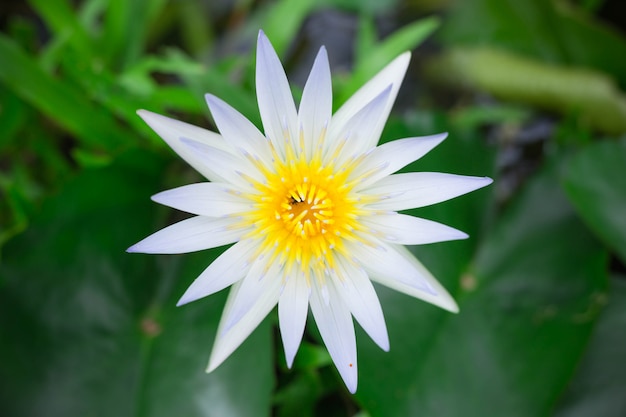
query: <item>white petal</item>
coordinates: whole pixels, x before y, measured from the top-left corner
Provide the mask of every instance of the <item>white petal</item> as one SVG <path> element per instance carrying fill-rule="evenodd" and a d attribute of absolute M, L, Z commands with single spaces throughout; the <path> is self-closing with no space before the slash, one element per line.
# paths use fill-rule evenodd
<path fill-rule="evenodd" d="M 372 280 L 393 289 L 411 296 L 418 298 L 452 312 L 458 312 L 458 306 L 449 294 L 424 266 L 402 245 L 389 245 L 382 243 L 380 249 L 373 249 L 368 247 L 364 250 L 357 250 L 353 252 L 367 272 Z"/>
<path fill-rule="evenodd" d="M 485 177 L 476 177 L 442 173 L 424 172 L 392 174 L 364 190 L 363 194 L 378 196 L 379 200 L 368 205 L 372 209 L 397 211 L 427 206 L 451 199 L 483 187 L 492 183 L 492 179 Z"/>
<path fill-rule="evenodd" d="M 347 260 L 340 256 L 335 259 L 337 259 L 338 269 L 333 276 L 335 280 L 335 285 L 338 292 L 358 322 L 379 347 L 385 351 L 389 351 L 389 340 L 381 306 L 373 286 L 364 270 L 356 267 Z"/>
<path fill-rule="evenodd" d="M 338 137 L 330 136 L 327 142 L 328 146 L 325 156 L 326 161 L 332 161 L 337 166 L 341 166 L 345 164 L 348 159 L 359 157 L 364 153 L 374 148 L 379 138 L 371 136 L 381 117 L 381 113 L 386 105 L 391 91 L 391 85 L 390 85 L 348 120 Z"/>
<path fill-rule="evenodd" d="M 257 158 L 262 161 L 265 166 L 271 166 L 272 160 L 271 149 L 265 136 L 245 117 L 229 105 L 220 99 L 208 93 L 205 98 L 218 128 L 225 141 L 231 144 L 241 152 L 250 154 L 253 158 Z"/>
<path fill-rule="evenodd" d="M 257 241 L 249 239 L 245 239 L 238 242 L 223 253 L 208 266 L 194 281 L 189 287 L 178 302 L 177 307 L 186 304 L 217 292 L 229 286 L 243 278 L 249 271 L 253 260 L 252 257 L 256 252 L 258 245 Z"/>
<path fill-rule="evenodd" d="M 207 130 L 199 127 L 144 110 L 138 110 L 138 114 L 172 149 L 198 172 L 211 181 L 219 182 L 224 180 L 220 176 L 202 161 L 196 154 L 181 143 L 179 138 L 186 137 L 195 140 L 211 147 L 219 149 L 225 152 L 232 152 L 232 148 L 227 144 L 219 134 Z"/>
<path fill-rule="evenodd" d="M 333 117 L 329 131 L 329 135 L 333 137 L 343 130 L 347 122 L 368 103 L 380 94 L 385 89 L 390 85 L 392 86 L 387 103 L 380 115 L 380 121 L 376 127 L 371 131 L 371 136 L 377 139 L 379 139 L 396 97 L 410 60 L 410 53 L 406 52 L 395 59 L 362 87 L 337 111 Z"/>
<path fill-rule="evenodd" d="M 361 177 L 359 182 L 355 188 L 357 191 L 399 170 L 412 162 L 416 161 L 439 144 L 447 137 L 447 133 L 443 133 L 437 135 L 400 139 L 389 142 L 375 148 L 350 175 L 350 179 Z"/>
<path fill-rule="evenodd" d="M 264 33 L 260 31 L 258 37 L 257 48 L 256 81 L 257 100 L 265 134 L 278 150 L 284 155 L 285 140 L 295 140 L 297 133 L 296 125 L 297 119 L 297 113 L 286 75 L 277 55 Z"/>
<path fill-rule="evenodd" d="M 221 364 L 252 332 L 274 307 L 278 301 L 280 285 L 276 285 L 258 296 L 251 306 L 248 312 L 234 325 L 227 330 L 229 331 L 224 331 L 225 323 L 230 315 L 231 310 L 240 290 L 242 285 L 242 280 L 233 285 L 226 304 L 218 329 L 217 335 L 206 372 L 211 372 Z M 280 283 L 280 279 L 273 279 L 276 277 L 267 277 L 268 281 Z"/>
<path fill-rule="evenodd" d="M 348 389 L 352 393 L 356 392 L 357 386 L 357 369 L 356 342 L 352 318 L 348 308 L 338 294 L 332 283 L 328 283 L 329 299 L 328 305 L 324 301 L 320 290 L 314 284 L 310 300 L 311 308 L 317 327 L 333 361 Z"/>
<path fill-rule="evenodd" d="M 274 291 L 283 285 L 284 279 L 278 272 L 281 268 L 278 263 L 268 264 L 270 257 L 262 256 L 253 261 L 252 265 L 238 290 L 236 298 L 234 298 L 228 314 L 224 314 L 223 320 L 224 324 L 222 330 L 223 332 L 227 332 L 245 316 L 250 310 L 257 298 L 268 292 Z"/>
<path fill-rule="evenodd" d="M 280 296 L 278 306 L 278 310 L 280 331 L 284 347 L 287 365 L 290 369 L 302 339 L 305 327 L 311 290 L 302 274 L 297 273 L 288 278 L 284 288 Z"/>
<path fill-rule="evenodd" d="M 247 211 L 251 209 L 251 202 L 237 195 L 240 192 L 228 184 L 214 183 L 199 183 L 197 184 L 192 184 L 161 192 L 152 196 L 152 200 L 156 202 L 179 210 L 198 215 L 213 217 L 220 217 Z"/>
<path fill-rule="evenodd" d="M 380 214 L 364 217 L 361 220 L 363 224 L 368 226 L 376 236 L 383 240 L 396 244 L 409 245 L 414 245 L 427 244 L 445 241 L 463 239 L 468 238 L 467 234 L 458 230 L 437 222 L 402 214 L 391 213 L 389 214 Z"/>
<path fill-rule="evenodd" d="M 182 138 L 181 142 L 191 150 L 195 152 L 196 156 L 209 166 L 225 180 L 219 182 L 226 182 L 234 185 L 242 189 L 254 190 L 254 186 L 249 179 L 261 178 L 261 175 L 249 162 L 229 153 L 207 146 L 203 143 L 186 138 Z"/>
<path fill-rule="evenodd" d="M 371 244 L 353 243 L 346 245 L 348 252 L 354 257 L 355 261 L 359 264 L 367 271 L 370 276 L 383 276 L 388 277 L 405 284 L 425 293 L 436 295 L 436 292 L 429 279 L 432 276 L 423 268 L 418 268 L 400 255 L 394 246 L 378 240 L 370 236 L 368 239 Z"/>
<path fill-rule="evenodd" d="M 236 218 L 210 218 L 202 216 L 196 216 L 171 225 L 154 233 L 127 249 L 127 252 L 158 254 L 175 254 L 192 252 L 226 245 L 238 241 L 248 230 L 237 225 L 241 221 Z"/>
<path fill-rule="evenodd" d="M 304 88 L 298 114 L 299 121 L 298 125 L 302 130 L 306 155 L 312 155 L 315 146 L 321 138 L 332 116 L 332 90 L 331 77 L 326 48 L 322 46 L 316 58 L 309 76 Z"/>

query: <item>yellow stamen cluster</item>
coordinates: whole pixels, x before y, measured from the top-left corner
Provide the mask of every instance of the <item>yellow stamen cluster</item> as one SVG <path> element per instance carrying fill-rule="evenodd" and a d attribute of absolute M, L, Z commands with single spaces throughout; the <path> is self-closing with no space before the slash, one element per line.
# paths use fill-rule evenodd
<path fill-rule="evenodd" d="M 311 274 L 319 279 L 323 279 L 324 271 L 335 268 L 334 252 L 345 253 L 344 242 L 349 241 L 360 240 L 355 232 L 362 229 L 357 220 L 362 210 L 358 207 L 356 197 L 351 193 L 354 183 L 348 183 L 348 177 L 351 170 L 345 167 L 339 170 L 331 163 L 323 164 L 324 158 L 319 150 L 309 158 L 302 152 L 295 153 L 293 146 L 287 146 L 285 159 L 275 155 L 275 164 L 272 171 L 264 169 L 265 182 L 254 182 L 255 187 L 259 192 L 250 196 L 255 203 L 255 209 L 246 215 L 246 220 L 255 226 L 251 236 L 263 238 L 260 253 L 271 257 L 268 262 L 278 262 L 284 265 L 286 275 L 300 270 L 309 281 Z"/>

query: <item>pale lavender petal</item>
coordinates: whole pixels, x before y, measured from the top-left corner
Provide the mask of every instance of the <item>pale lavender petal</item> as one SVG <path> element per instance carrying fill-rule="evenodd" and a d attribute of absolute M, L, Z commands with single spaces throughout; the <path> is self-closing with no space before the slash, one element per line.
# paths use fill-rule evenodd
<path fill-rule="evenodd" d="M 264 33 L 260 31 L 258 36 L 257 49 L 256 80 L 256 88 L 258 105 L 265 133 L 268 138 L 283 155 L 286 140 L 294 141 L 297 137 L 297 113 L 287 78 L 281 63 L 271 44 Z"/>
<path fill-rule="evenodd" d="M 225 331 L 226 322 L 228 321 L 234 304 L 242 287 L 242 281 L 238 281 L 231 289 L 218 329 L 217 335 L 209 361 L 207 372 L 211 372 L 221 364 L 231 353 L 235 351 L 250 334 L 261 322 L 274 307 L 278 301 L 280 289 L 280 285 L 273 285 L 267 288 L 265 292 L 257 295 L 256 299 L 250 301 L 253 303 L 246 314 L 235 324 Z M 274 283 L 281 280 L 268 278 L 268 284 Z"/>
<path fill-rule="evenodd" d="M 217 126 L 224 139 L 240 152 L 262 162 L 263 166 L 270 167 L 272 163 L 272 153 L 267 139 L 249 120 L 229 105 L 220 99 L 210 94 L 206 94 L 206 100 Z"/>
<path fill-rule="evenodd" d="M 353 245 L 358 248 L 352 252 L 368 273 L 370 279 L 388 287 L 414 297 L 418 298 L 452 312 L 458 312 L 458 306 L 449 294 L 424 266 L 403 246 L 380 243 L 379 248 L 371 248 L 367 246 Z"/>
<path fill-rule="evenodd" d="M 250 239 L 245 239 L 238 242 L 223 253 L 206 268 L 194 281 L 189 287 L 178 302 L 177 307 L 207 296 L 219 291 L 229 286 L 243 278 L 249 271 L 253 260 L 252 258 L 258 247 L 258 241 Z"/>
<path fill-rule="evenodd" d="M 390 85 L 392 86 L 388 99 L 385 106 L 380 113 L 379 122 L 371 132 L 371 137 L 379 139 L 392 107 L 405 74 L 410 60 L 410 53 L 406 52 L 396 58 L 355 93 L 333 116 L 329 130 L 329 135 L 333 137 L 343 130 L 348 121 L 366 105 L 376 97 Z"/>
<path fill-rule="evenodd" d="M 249 230 L 240 225 L 240 219 L 234 218 L 212 218 L 201 216 L 196 216 L 171 225 L 158 231 L 127 249 L 127 252 L 158 254 L 175 254 L 192 252 L 226 245 L 237 241 Z"/>
<path fill-rule="evenodd" d="M 304 89 L 298 113 L 298 125 L 303 136 L 304 148 L 307 156 L 312 155 L 315 145 L 319 143 L 332 116 L 332 88 L 330 71 L 326 49 L 322 46 L 316 58 Z"/>
<path fill-rule="evenodd" d="M 228 184 L 218 183 L 199 183 L 197 184 L 192 184 L 161 192 L 152 196 L 152 200 L 156 202 L 179 210 L 198 215 L 213 217 L 220 217 L 227 216 L 251 210 L 252 203 L 248 200 L 238 195 L 242 193 Z"/>
<path fill-rule="evenodd" d="M 384 242 L 379 241 L 372 236 L 370 236 L 367 244 L 361 243 L 350 243 L 346 245 L 349 252 L 360 265 L 370 274 L 388 276 L 409 286 L 429 294 L 437 295 L 429 280 L 430 274 L 424 269 L 417 268 L 401 256 L 394 247 Z"/>
<path fill-rule="evenodd" d="M 349 261 L 341 257 L 337 257 L 337 264 L 338 268 L 333 275 L 337 291 L 356 319 L 366 332 L 379 347 L 385 351 L 389 351 L 389 341 L 385 322 L 381 306 L 373 286 L 364 270 L 355 266 Z"/>
<path fill-rule="evenodd" d="M 252 261 L 252 265 L 239 288 L 236 298 L 234 298 L 229 310 L 228 314 L 224 314 L 222 332 L 228 332 L 235 325 L 249 312 L 254 303 L 257 298 L 262 296 L 266 293 L 274 291 L 282 286 L 284 281 L 282 274 L 282 268 L 277 262 L 269 263 L 270 258 L 262 255 Z"/>
<path fill-rule="evenodd" d="M 409 164 L 419 159 L 439 144 L 447 137 L 447 133 L 422 137 L 417 137 L 393 140 L 375 148 L 350 175 L 349 179 L 360 179 L 355 188 L 357 191 L 366 187 L 399 170 Z"/>
<path fill-rule="evenodd" d="M 416 245 L 433 243 L 452 240 L 464 239 L 468 237 L 467 234 L 451 227 L 432 221 L 407 215 L 394 213 L 387 214 L 378 214 L 361 218 L 362 223 L 370 228 L 370 231 L 381 239 L 395 244 L 410 245 Z"/>
<path fill-rule="evenodd" d="M 196 156 L 209 166 L 223 178 L 226 182 L 234 185 L 240 189 L 254 191 L 254 185 L 250 182 L 255 178 L 259 178 L 260 174 L 248 161 L 242 159 L 237 156 L 207 146 L 202 143 L 186 138 L 180 140 L 191 150 L 195 152 Z"/>
<path fill-rule="evenodd" d="M 488 185 L 492 183 L 492 179 L 485 177 L 476 177 L 442 173 L 424 172 L 415 172 L 389 175 L 361 192 L 366 195 L 378 197 L 378 201 L 368 204 L 371 209 L 398 211 L 431 205 L 457 197 Z"/>
<path fill-rule="evenodd" d="M 327 287 L 329 300 L 328 305 L 324 300 L 320 290 L 317 285 L 313 285 L 310 301 L 311 308 L 317 327 L 335 365 L 350 392 L 356 392 L 357 386 L 357 365 L 355 333 L 350 311 L 337 292 L 333 284 L 329 283 Z"/>
<path fill-rule="evenodd" d="M 173 119 L 145 110 L 139 110 L 137 113 L 173 150 L 197 171 L 209 180 L 219 182 L 225 180 L 208 166 L 191 150 L 180 142 L 180 138 L 185 137 L 195 140 L 208 146 L 229 153 L 233 153 L 233 148 L 226 143 L 220 135 L 202 128 Z"/>
<path fill-rule="evenodd" d="M 287 365 L 290 369 L 302 339 L 305 327 L 311 290 L 304 276 L 300 273 L 295 273 L 289 277 L 279 298 L 278 309 L 280 332 L 284 347 Z"/>
<path fill-rule="evenodd" d="M 360 156 L 367 151 L 373 149 L 379 137 L 372 137 L 372 133 L 379 122 L 383 110 L 389 98 L 391 86 L 385 89 L 348 120 L 343 129 L 336 137 L 330 135 L 324 157 L 326 161 L 331 162 L 340 168 L 343 165 L 351 158 L 355 158 Z"/>

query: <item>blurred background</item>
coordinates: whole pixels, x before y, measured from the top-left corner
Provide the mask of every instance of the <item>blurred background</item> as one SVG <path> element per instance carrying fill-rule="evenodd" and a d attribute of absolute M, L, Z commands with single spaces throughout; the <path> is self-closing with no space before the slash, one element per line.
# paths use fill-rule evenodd
<path fill-rule="evenodd" d="M 0 6 L 0 409 L 1 416 L 303 416 L 397 417 L 415 416 L 626 417 L 626 37 L 626 8 L 620 0 L 131 0 L 4 0 Z M 202 96 L 209 91 L 230 103 L 259 126 L 254 89 L 254 48 L 259 28 L 266 32 L 284 63 L 297 99 L 319 46 L 327 45 L 332 70 L 335 109 L 384 65 L 406 49 L 415 53 L 382 141 L 449 131 L 448 140 L 407 169 L 494 177 L 495 183 L 486 189 L 410 213 L 439 221 L 470 233 L 469 240 L 410 248 L 457 299 L 462 312 L 456 315 L 377 286 L 389 331 L 392 350 L 383 353 L 358 329 L 359 387 L 355 396 L 347 393 L 311 321 L 292 370 L 286 368 L 273 312 L 232 357 L 211 375 L 204 372 L 227 291 L 180 308 L 174 305 L 185 289 L 224 248 L 185 255 L 157 256 L 125 254 L 127 246 L 186 215 L 150 202 L 155 192 L 203 179 L 178 158 L 134 113 L 143 108 L 215 130 Z"/>

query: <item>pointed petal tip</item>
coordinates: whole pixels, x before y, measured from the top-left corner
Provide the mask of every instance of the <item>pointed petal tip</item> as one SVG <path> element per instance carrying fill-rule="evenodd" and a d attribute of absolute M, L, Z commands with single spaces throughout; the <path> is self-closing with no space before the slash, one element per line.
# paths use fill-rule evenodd
<path fill-rule="evenodd" d="M 257 38 L 257 53 L 263 47 L 267 45 L 271 45 L 271 43 L 269 39 L 265 33 L 262 29 L 260 29 Z"/>
<path fill-rule="evenodd" d="M 210 110 L 212 111 L 211 109 L 212 105 L 213 107 L 226 104 L 223 100 L 213 94 L 209 93 L 204 94 L 205 102 L 206 102 Z"/>
<path fill-rule="evenodd" d="M 176 304 L 176 307 L 180 307 L 189 303 L 194 300 L 187 299 L 189 298 L 185 296 L 187 295 L 185 293 L 179 300 Z"/>
<path fill-rule="evenodd" d="M 404 67 L 402 70 L 403 76 L 406 71 L 410 62 L 412 54 L 411 51 L 405 51 L 405 52 L 396 57 L 389 65 L 396 63 L 402 67 Z M 402 80 L 402 79 L 398 80 L 401 84 Z"/>
<path fill-rule="evenodd" d="M 390 348 L 390 343 L 388 338 L 386 338 L 386 339 L 379 342 L 378 345 L 384 352 L 389 352 Z"/>
<path fill-rule="evenodd" d="M 438 134 L 430 135 L 423 138 L 431 141 L 435 143 L 433 144 L 431 150 L 436 147 L 442 143 L 449 136 L 449 132 L 443 132 Z"/>
<path fill-rule="evenodd" d="M 446 298 L 443 303 L 438 304 L 437 306 L 449 312 L 454 314 L 458 314 L 460 310 L 458 305 L 454 299 L 450 296 L 446 297 L 444 298 Z"/>
<path fill-rule="evenodd" d="M 205 374 L 206 372 L 207 374 L 212 372 L 216 369 L 219 364 L 218 365 L 214 365 L 210 359 L 208 366 L 207 364 L 207 366 L 205 370 Z"/>
<path fill-rule="evenodd" d="M 147 238 L 144 239 L 132 245 L 126 249 L 127 254 L 128 253 L 151 253 L 149 252 L 148 252 L 145 244 L 144 243 Z"/>
<path fill-rule="evenodd" d="M 451 232 L 450 240 L 462 240 L 470 238 L 468 237 L 470 236 L 466 233 L 459 230 L 454 229 Z"/>
<path fill-rule="evenodd" d="M 488 186 L 493 183 L 493 179 L 489 177 L 480 177 L 476 176 L 478 177 L 473 177 L 475 181 L 475 186 L 474 190 L 477 190 L 485 187 Z"/>
<path fill-rule="evenodd" d="M 294 344 L 289 345 L 285 344 L 285 341 L 283 340 L 285 359 L 288 369 L 291 369 L 293 365 L 300 343 L 298 342 L 297 346 L 292 345 Z"/>
<path fill-rule="evenodd" d="M 162 115 L 148 110 L 141 109 L 136 110 L 136 114 L 141 118 L 149 125 L 152 126 L 151 123 L 167 122 L 167 120 L 171 120 L 167 117 Z"/>
<path fill-rule="evenodd" d="M 151 200 L 157 203 L 162 204 L 165 199 L 163 197 L 164 195 L 168 195 L 164 192 L 160 192 L 155 194 L 150 197 Z"/>
<path fill-rule="evenodd" d="M 199 300 L 213 293 L 202 292 L 192 283 L 183 294 L 176 304 L 176 308 L 190 303 Z"/>
<path fill-rule="evenodd" d="M 214 345 L 210 356 L 209 361 L 205 370 L 206 373 L 210 373 L 212 372 L 220 366 L 229 355 L 228 354 L 225 358 L 221 354 L 219 358 L 215 356 L 216 352 L 216 346 Z M 215 344 L 217 342 L 217 338 L 219 338 L 219 336 L 217 336 Z"/>
<path fill-rule="evenodd" d="M 348 390 L 351 394 L 355 394 L 357 390 L 358 385 L 358 381 L 355 374 L 355 377 L 349 381 L 344 380 L 345 383 Z"/>

